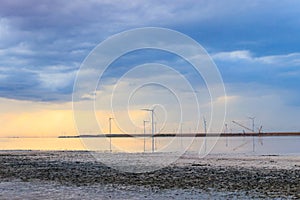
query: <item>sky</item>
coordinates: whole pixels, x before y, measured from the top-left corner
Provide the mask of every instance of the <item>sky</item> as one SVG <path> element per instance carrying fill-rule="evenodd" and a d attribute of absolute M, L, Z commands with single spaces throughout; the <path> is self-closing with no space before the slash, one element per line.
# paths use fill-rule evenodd
<path fill-rule="evenodd" d="M 300 34 L 299 1 L 219 1 L 108 1 L 104 0 L 68 1 L 0 0 L 0 137 L 27 136 L 55 136 L 63 134 L 70 135 L 77 134 L 72 108 L 72 100 L 73 88 L 77 74 L 83 61 L 96 46 L 112 35 L 135 28 L 152 27 L 168 28 L 185 34 L 203 46 L 213 60 L 222 77 L 227 97 L 219 97 L 227 100 L 226 116 L 225 121 L 233 131 L 242 131 L 230 121 L 236 120 L 250 127 L 251 123 L 248 116 L 255 116 L 256 128 L 262 125 L 264 131 L 300 131 Z M 96 114 L 103 125 L 104 132 L 108 130 L 107 119 L 111 114 L 105 105 L 109 103 L 109 96 L 113 88 L 117 87 L 116 95 L 120 101 L 115 102 L 118 108 L 121 104 L 122 94 L 127 94 L 133 86 L 129 84 L 137 80 L 133 73 L 124 79 L 120 78 L 133 65 L 155 62 L 176 67 L 180 73 L 187 75 L 193 72 L 182 67 L 187 63 L 180 62 L 174 56 L 164 52 L 143 51 L 130 54 L 117 60 L 107 72 L 102 84 L 97 90 L 97 96 L 101 99 Z M 125 131 L 134 132 L 141 131 L 143 118 L 150 118 L 147 114 L 138 112 L 138 103 L 148 100 L 145 105 L 157 104 L 150 93 L 154 91 L 159 92 L 158 88 L 146 88 L 135 96 L 137 100 L 131 104 L 130 117 L 133 124 L 125 124 L 122 117 L 112 126 L 115 132 L 122 126 Z M 179 118 L 171 119 L 175 114 L 160 106 L 157 111 L 158 118 L 164 118 L 167 124 L 163 131 L 171 131 L 177 127 Z M 209 121 L 207 106 L 209 98 L 201 96 L 204 92 L 198 95 L 202 116 L 206 115 Z M 142 72 L 143 76 L 157 76 L 163 69 L 154 67 L 147 74 Z M 192 86 L 200 91 L 204 88 L 203 81 L 197 82 L 191 81 Z M 175 100 L 168 103 L 161 100 L 161 105 L 168 105 L 170 111 L 174 110 Z M 176 80 L 171 75 L 160 79 L 170 79 L 169 83 L 176 88 Z M 195 125 L 185 121 L 184 130 L 196 129 Z M 116 112 L 122 113 L 127 109 L 125 105 Z M 219 131 L 212 126 L 209 131 Z M 193 108 L 185 108 L 190 112 Z M 94 132 L 86 128 L 86 132 Z"/>

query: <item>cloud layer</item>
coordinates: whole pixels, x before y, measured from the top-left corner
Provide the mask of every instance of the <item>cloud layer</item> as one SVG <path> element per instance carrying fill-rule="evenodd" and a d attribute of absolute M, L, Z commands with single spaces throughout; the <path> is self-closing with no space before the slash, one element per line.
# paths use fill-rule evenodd
<path fill-rule="evenodd" d="M 300 80 L 300 26 L 299 15 L 300 3 L 296 1 L 287 1 L 283 2 L 273 1 L 228 1 L 224 2 L 216 1 L 125 1 L 74 1 L 70 2 L 57 0 L 51 1 L 38 1 L 28 0 L 22 1 L 2 0 L 0 8 L 0 97 L 20 100 L 54 102 L 70 102 L 76 74 L 83 60 L 97 44 L 113 34 L 132 28 L 148 26 L 161 26 L 179 31 L 191 37 L 204 46 L 212 56 L 221 73 L 229 96 L 240 102 L 248 102 L 247 104 L 237 103 L 238 107 L 253 104 L 253 114 L 258 113 L 262 105 L 260 97 L 275 107 L 281 106 L 281 110 L 299 110 L 300 104 L 300 94 L 299 90 Z M 144 57 L 128 55 L 128 60 L 124 59 L 112 68 L 107 75 L 107 85 L 111 84 L 115 78 L 126 71 L 130 59 L 138 58 L 141 63 L 148 60 Z M 149 54 L 149 58 L 163 64 L 172 64 L 188 77 L 194 71 L 186 71 L 179 67 L 184 64 L 165 55 Z M 237 110 L 229 114 L 233 117 L 239 115 Z M 196 83 L 198 88 L 203 84 Z"/>

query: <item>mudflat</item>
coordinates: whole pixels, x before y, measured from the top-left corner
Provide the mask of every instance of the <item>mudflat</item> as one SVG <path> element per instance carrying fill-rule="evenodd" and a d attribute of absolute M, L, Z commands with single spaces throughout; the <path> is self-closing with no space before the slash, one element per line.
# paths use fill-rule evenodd
<path fill-rule="evenodd" d="M 234 197 L 245 198 L 300 198 L 300 156 L 295 155 L 211 155 L 201 158 L 194 154 L 185 154 L 179 158 L 176 162 L 168 166 L 155 171 L 140 173 L 128 173 L 119 171 L 103 164 L 95 160 L 89 152 L 81 151 L 0 151 L 0 197 L 7 198 L 13 197 L 13 192 L 7 197 L 7 186 L 12 187 L 14 182 L 30 184 L 43 183 L 55 184 L 55 187 L 65 187 L 80 188 L 79 193 L 82 188 L 99 188 L 108 186 L 114 188 L 120 191 L 126 188 L 140 188 L 135 190 L 136 194 L 142 194 L 138 192 L 153 191 L 139 197 L 145 198 L 159 193 L 163 195 L 165 191 L 170 193 L 168 197 L 175 197 L 179 198 L 183 197 L 190 198 L 190 193 L 194 198 L 212 193 L 212 198 L 230 198 Z M 175 191 L 184 191 L 182 197 Z M 18 193 L 18 188 L 10 189 Z M 123 157 L 127 155 L 122 154 Z"/>

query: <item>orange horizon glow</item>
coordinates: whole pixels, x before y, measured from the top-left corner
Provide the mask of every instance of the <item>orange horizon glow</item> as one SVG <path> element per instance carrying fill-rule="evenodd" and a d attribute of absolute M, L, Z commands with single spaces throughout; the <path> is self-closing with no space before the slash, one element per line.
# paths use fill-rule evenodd
<path fill-rule="evenodd" d="M 65 103 L 46 103 L 15 100 L 0 98 L 0 137 L 57 137 L 61 135 L 67 136 L 68 135 L 78 135 L 74 119 L 74 115 L 71 102 Z M 107 111 L 97 111 L 96 115 L 98 122 L 101 122 L 103 134 L 109 132 L 108 118 L 112 115 Z M 147 113 L 136 110 L 129 112 L 131 120 L 138 126 L 138 120 L 147 117 Z M 112 125 L 112 133 L 118 133 L 122 132 L 117 123 L 113 120 Z M 118 112 L 122 115 L 128 112 Z M 92 134 L 96 130 L 89 130 Z M 100 131 L 99 127 L 96 131 Z M 137 128 L 142 129 L 142 126 Z"/>
<path fill-rule="evenodd" d="M 111 111 L 102 110 L 95 113 L 98 122 L 97 126 L 90 124 L 90 118 L 83 118 L 86 128 L 84 132 L 78 133 L 74 118 L 74 113 L 72 109 L 72 102 L 57 103 L 55 102 L 38 102 L 0 98 L 0 137 L 48 137 L 69 136 L 82 134 L 105 133 L 109 133 L 109 116 L 119 120 L 113 120 L 111 125 L 112 133 L 143 133 L 143 120 L 151 120 L 149 113 L 138 109 L 128 111 L 126 110 L 121 110 L 115 111 L 114 115 L 112 115 Z M 225 98 L 219 98 L 217 102 L 213 102 L 216 108 L 225 101 L 229 102 L 234 101 L 239 97 L 227 97 Z M 174 122 L 168 122 L 168 127 L 163 131 L 177 131 L 180 125 Z M 185 123 L 185 128 L 189 128 L 195 131 L 196 127 L 190 126 L 188 122 Z M 149 132 L 151 127 L 151 123 L 147 123 L 147 132 Z M 86 112 L 84 109 L 83 114 Z"/>

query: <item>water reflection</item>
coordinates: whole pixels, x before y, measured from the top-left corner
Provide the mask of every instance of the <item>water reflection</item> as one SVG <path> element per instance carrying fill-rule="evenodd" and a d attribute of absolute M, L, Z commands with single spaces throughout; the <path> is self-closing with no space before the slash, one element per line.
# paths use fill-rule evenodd
<path fill-rule="evenodd" d="M 109 151 L 109 143 L 107 138 L 85 138 L 84 141 L 79 138 L 0 138 L 0 149 L 3 150 L 93 150 L 106 152 Z M 255 137 L 254 140 L 255 147 L 254 152 L 256 154 L 300 154 L 300 136 L 288 136 L 286 137 L 283 136 L 279 137 Z M 216 144 L 210 153 L 253 153 L 253 142 L 252 137 L 221 137 Z M 112 148 L 113 152 L 144 152 L 144 138 L 112 138 Z M 163 138 L 155 138 L 155 149 L 160 152 L 169 151 L 179 151 L 190 142 L 190 139 L 184 138 L 175 141 L 178 143 L 174 145 L 174 140 L 171 148 L 169 144 L 175 138 L 169 137 L 165 137 Z M 199 137 L 195 138 L 188 151 L 202 153 L 205 151 L 204 144 L 206 143 L 208 147 L 213 139 L 208 138 L 204 141 L 205 138 Z M 151 138 L 146 138 L 146 152 L 151 152 Z"/>

